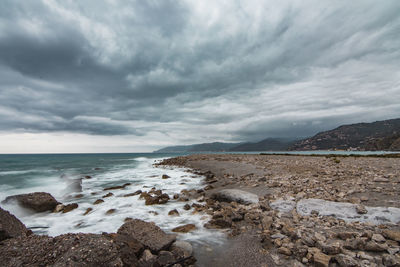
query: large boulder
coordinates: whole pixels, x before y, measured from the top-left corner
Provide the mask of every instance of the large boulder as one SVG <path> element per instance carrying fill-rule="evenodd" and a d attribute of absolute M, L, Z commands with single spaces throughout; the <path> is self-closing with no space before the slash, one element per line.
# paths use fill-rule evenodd
<path fill-rule="evenodd" d="M 59 267 L 70 266 L 123 266 L 123 262 L 120 256 L 117 246 L 112 239 L 106 236 L 97 234 L 67 234 L 54 237 L 34 235 L 26 237 L 21 237 L 5 240 L 0 247 L 0 261 L 3 266 L 55 266 Z"/>
<path fill-rule="evenodd" d="M 13 215 L 0 207 L 0 241 L 10 238 L 12 238 L 20 236 L 26 236 L 26 235 L 28 231 L 23 223 L 20 221 Z"/>
<path fill-rule="evenodd" d="M 120 235 L 131 237 L 137 240 L 147 248 L 151 250 L 154 254 L 162 250 L 167 250 L 170 246 L 176 239 L 176 235 L 171 234 L 167 234 L 157 226 L 153 223 L 146 222 L 138 219 L 129 220 L 119 228 L 117 233 Z"/>
<path fill-rule="evenodd" d="M 36 211 L 36 212 L 53 211 L 59 203 L 51 194 L 44 192 L 34 192 L 36 193 L 23 194 L 10 196 L 5 199 L 3 203 L 9 203 L 15 201 L 20 205 L 25 208 L 27 208 Z"/>
<path fill-rule="evenodd" d="M 249 204 L 255 204 L 259 202 L 258 196 L 255 194 L 241 190 L 235 189 L 224 189 L 219 191 L 212 194 L 210 198 L 217 200 L 221 202 L 236 202 L 242 204 L 248 205 Z"/>

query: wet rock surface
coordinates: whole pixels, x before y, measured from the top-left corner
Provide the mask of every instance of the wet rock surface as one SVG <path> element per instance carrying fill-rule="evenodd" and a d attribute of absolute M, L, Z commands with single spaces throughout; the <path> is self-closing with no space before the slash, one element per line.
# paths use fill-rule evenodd
<path fill-rule="evenodd" d="M 44 192 L 34 192 L 36 193 L 23 194 L 10 196 L 6 198 L 3 202 L 6 203 L 14 202 L 18 203 L 22 207 L 30 209 L 37 212 L 52 211 L 55 209 L 58 204 L 60 204 L 51 194 Z"/>

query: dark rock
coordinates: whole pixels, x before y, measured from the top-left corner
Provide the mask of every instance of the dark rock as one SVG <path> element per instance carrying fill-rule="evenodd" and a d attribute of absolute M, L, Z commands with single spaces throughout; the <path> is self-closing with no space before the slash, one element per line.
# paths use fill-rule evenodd
<path fill-rule="evenodd" d="M 110 197 L 114 195 L 114 194 L 110 192 L 108 193 L 107 194 L 102 196 L 102 198 L 105 198 Z"/>
<path fill-rule="evenodd" d="M 338 262 L 339 266 L 346 267 L 354 267 L 361 266 L 358 263 L 358 261 L 351 257 L 351 256 L 343 254 L 339 254 L 334 257 L 337 262 Z"/>
<path fill-rule="evenodd" d="M 26 237 L 21 237 L 5 240 L 0 247 L 0 261 L 3 266 L 53 266 L 57 267 L 66 266 L 111 266 L 118 267 L 123 266 L 123 262 L 119 254 L 117 245 L 109 238 L 103 235 L 91 234 L 67 234 L 62 236 L 53 237 L 33 235 Z"/>
<path fill-rule="evenodd" d="M 115 186 L 109 187 L 103 189 L 104 191 L 111 190 L 123 189 L 128 186 L 132 184 L 130 183 L 126 183 L 124 184 L 119 186 Z"/>
<path fill-rule="evenodd" d="M 137 266 L 138 264 L 138 258 L 141 254 L 144 249 L 144 246 L 137 240 L 131 236 L 128 235 L 112 234 L 114 241 L 117 245 L 123 262 L 126 266 Z"/>
<path fill-rule="evenodd" d="M 52 211 L 53 211 L 58 204 L 60 204 L 51 194 L 43 192 L 36 192 L 34 193 L 24 194 L 11 196 L 7 197 L 4 201 L 5 203 L 9 203 L 10 202 L 15 201 L 20 205 L 23 207 L 31 209 L 37 212 Z"/>
<path fill-rule="evenodd" d="M 174 210 L 169 211 L 168 215 L 171 216 L 179 216 L 180 215 L 178 211 L 176 209 L 172 209 Z"/>
<path fill-rule="evenodd" d="M 89 213 L 94 209 L 91 208 L 87 208 L 87 209 L 83 215 L 87 215 Z"/>
<path fill-rule="evenodd" d="M 104 200 L 100 199 L 98 199 L 92 204 L 97 205 L 104 202 Z"/>
<path fill-rule="evenodd" d="M 134 238 L 144 245 L 148 249 L 155 253 L 159 252 L 161 250 L 165 250 L 169 248 L 171 244 L 175 241 L 176 237 L 175 235 L 167 234 L 163 231 L 157 226 L 153 223 L 149 223 L 138 219 L 132 219 L 134 220 L 129 220 L 118 229 L 118 234 L 123 235 Z"/>
<path fill-rule="evenodd" d="M 115 213 L 116 211 L 116 209 L 109 209 L 106 213 L 106 215 L 110 215 Z"/>
<path fill-rule="evenodd" d="M 191 208 L 192 207 L 188 204 L 185 204 L 183 208 L 185 210 L 190 210 Z"/>
<path fill-rule="evenodd" d="M 217 218 L 219 219 L 214 219 L 209 221 L 209 222 L 204 225 L 204 227 L 213 229 L 214 228 L 221 229 L 226 228 L 230 228 L 232 225 L 232 221 L 227 218 Z"/>
<path fill-rule="evenodd" d="M 77 203 L 73 203 L 71 204 L 65 205 L 62 211 L 64 213 L 66 213 L 71 211 L 77 208 L 78 208 L 78 204 Z"/>
<path fill-rule="evenodd" d="M 165 174 L 163 176 L 162 174 L 162 179 L 167 179 L 171 177 Z"/>
<path fill-rule="evenodd" d="M 168 251 L 160 251 L 160 252 L 157 258 L 157 263 L 161 266 L 166 266 L 170 264 L 175 262 L 176 260 L 174 254 Z"/>
<path fill-rule="evenodd" d="M 179 226 L 175 228 L 172 229 L 173 232 L 187 233 L 196 229 L 196 226 L 193 224 L 187 224 L 185 225 Z"/>
<path fill-rule="evenodd" d="M 18 237 L 19 236 L 26 236 L 28 231 L 24 224 L 20 221 L 13 215 L 9 212 L 5 210 L 0 207 L 0 241 L 10 238 Z"/>
<path fill-rule="evenodd" d="M 143 192 L 140 190 L 139 190 L 135 191 L 135 192 L 123 195 L 123 197 L 129 197 L 141 194 Z"/>

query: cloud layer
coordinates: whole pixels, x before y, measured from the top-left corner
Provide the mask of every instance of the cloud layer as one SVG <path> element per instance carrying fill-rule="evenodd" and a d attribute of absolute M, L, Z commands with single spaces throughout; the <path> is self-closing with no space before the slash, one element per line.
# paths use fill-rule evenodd
<path fill-rule="evenodd" d="M 121 1 L 114 0 L 102 1 L 6 1 L 0 2 L 0 133 L 7 135 L 38 134 L 66 134 L 84 136 L 108 136 L 114 140 L 126 140 L 127 136 L 148 145 L 148 149 L 162 145 L 194 142 L 255 140 L 276 136 L 307 136 L 340 124 L 400 117 L 400 2 L 395 0 L 380 2 L 370 0 L 325 2 L 317 1 L 290 1 L 283 3 L 272 1 Z"/>

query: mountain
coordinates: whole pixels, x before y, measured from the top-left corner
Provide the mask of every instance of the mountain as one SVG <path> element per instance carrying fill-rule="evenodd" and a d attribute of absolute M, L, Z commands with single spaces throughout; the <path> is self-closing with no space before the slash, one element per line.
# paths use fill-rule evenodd
<path fill-rule="evenodd" d="M 259 142 L 253 143 L 247 143 L 241 144 L 230 149 L 230 151 L 286 151 L 289 147 L 295 143 L 295 141 L 287 139 L 275 138 L 268 138 Z"/>
<path fill-rule="evenodd" d="M 164 153 L 185 152 L 217 152 L 228 151 L 233 147 L 237 146 L 242 143 L 230 143 L 214 142 L 212 143 L 206 143 L 190 145 L 182 146 L 174 146 L 166 147 L 156 151 L 153 152 L 155 153 Z"/>
<path fill-rule="evenodd" d="M 268 138 L 259 142 L 253 143 L 250 142 L 246 143 L 226 143 L 218 142 L 198 144 L 182 146 L 172 146 L 163 148 L 153 152 L 156 153 L 165 153 L 188 152 L 219 152 L 228 151 L 232 152 L 255 151 L 282 151 L 287 150 L 290 146 L 294 144 L 293 140 L 284 139 L 276 138 Z"/>
<path fill-rule="evenodd" d="M 392 119 L 390 120 L 378 121 L 371 123 L 361 123 L 346 125 L 344 125 L 329 131 L 321 132 L 312 137 L 297 142 L 288 149 L 291 150 L 346 150 L 350 149 L 359 150 L 400 150 L 400 119 Z"/>

